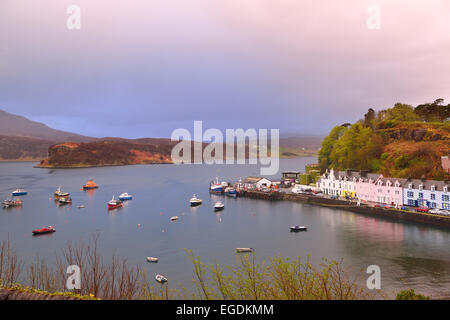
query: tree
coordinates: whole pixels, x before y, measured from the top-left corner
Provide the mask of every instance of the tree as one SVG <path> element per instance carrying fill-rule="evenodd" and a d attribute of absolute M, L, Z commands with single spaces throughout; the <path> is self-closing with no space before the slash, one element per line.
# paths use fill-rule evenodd
<path fill-rule="evenodd" d="M 347 129 L 346 127 L 342 126 L 337 126 L 333 128 L 328 136 L 324 138 L 321 148 L 318 155 L 318 159 L 321 172 L 323 172 L 328 168 L 329 168 L 331 162 L 330 159 L 330 155 L 334 146 L 336 142 L 342 135 Z"/>
<path fill-rule="evenodd" d="M 375 119 L 376 114 L 374 110 L 375 109 L 369 108 L 367 113 L 364 116 L 364 125 L 367 127 L 373 127 L 373 123 Z"/>
<path fill-rule="evenodd" d="M 397 121 L 415 121 L 419 120 L 419 116 L 414 112 L 414 108 L 408 104 L 396 103 L 394 107 L 386 110 L 386 120 Z"/>
<path fill-rule="evenodd" d="M 428 122 L 435 121 L 443 121 L 447 120 L 450 116 L 450 104 L 446 105 L 443 105 L 444 99 L 437 99 L 432 103 L 427 103 L 418 105 L 413 111 L 419 116 L 421 120 Z"/>

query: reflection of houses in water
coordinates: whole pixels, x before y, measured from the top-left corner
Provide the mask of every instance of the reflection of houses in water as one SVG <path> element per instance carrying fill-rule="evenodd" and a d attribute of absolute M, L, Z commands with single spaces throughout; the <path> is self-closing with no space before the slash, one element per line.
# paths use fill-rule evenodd
<path fill-rule="evenodd" d="M 380 220 L 376 218 L 367 217 L 355 215 L 355 221 L 357 228 L 358 235 L 364 240 L 375 242 L 401 242 L 405 240 L 404 225 L 400 223 L 396 223 L 388 221 Z"/>

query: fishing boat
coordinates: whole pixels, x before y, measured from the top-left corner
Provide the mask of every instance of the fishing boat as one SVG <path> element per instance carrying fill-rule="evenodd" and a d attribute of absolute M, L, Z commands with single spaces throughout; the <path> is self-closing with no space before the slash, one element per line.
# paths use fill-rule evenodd
<path fill-rule="evenodd" d="M 123 202 L 120 200 L 118 200 L 114 199 L 114 195 L 111 200 L 108 203 L 108 209 L 110 209 L 110 210 L 118 208 L 123 206 Z"/>
<path fill-rule="evenodd" d="M 178 216 L 174 216 L 170 218 L 170 221 L 174 221 L 178 220 L 179 217 Z"/>
<path fill-rule="evenodd" d="M 13 197 L 14 196 L 18 196 L 27 195 L 27 191 L 23 189 L 17 189 L 15 190 L 11 193 Z"/>
<path fill-rule="evenodd" d="M 38 229 L 32 231 L 33 235 L 38 235 L 43 234 L 52 233 L 56 231 L 54 227 L 52 226 L 49 226 Z"/>
<path fill-rule="evenodd" d="M 222 184 L 220 183 L 219 182 L 217 177 L 216 180 L 217 181 L 210 183 L 210 192 L 213 193 L 222 194 L 224 189 Z"/>
<path fill-rule="evenodd" d="M 155 276 L 155 280 L 160 283 L 164 283 L 168 281 L 168 279 L 163 276 L 159 274 L 158 274 Z"/>
<path fill-rule="evenodd" d="M 225 195 L 232 197 L 236 197 L 237 195 L 237 190 L 235 188 L 231 187 L 227 187 L 225 190 Z"/>
<path fill-rule="evenodd" d="M 301 226 L 295 225 L 297 226 L 292 226 L 290 227 L 290 231 L 294 232 L 303 231 L 307 231 L 307 227 L 305 226 Z"/>
<path fill-rule="evenodd" d="M 3 201 L 3 206 L 7 208 L 12 207 L 18 207 L 22 205 L 22 200 L 18 199 L 14 199 L 10 198 Z"/>
<path fill-rule="evenodd" d="M 61 205 L 72 204 L 72 198 L 68 197 L 60 197 L 58 200 L 59 204 Z"/>
<path fill-rule="evenodd" d="M 96 189 L 98 188 L 98 186 L 92 179 L 90 180 L 83 186 L 83 190 L 87 190 Z"/>
<path fill-rule="evenodd" d="M 216 211 L 220 211 L 224 209 L 224 204 L 220 202 L 216 202 L 216 204 L 214 206 L 214 210 Z"/>
<path fill-rule="evenodd" d="M 255 250 L 252 248 L 236 248 L 236 252 L 239 253 L 253 252 Z"/>
<path fill-rule="evenodd" d="M 190 205 L 191 207 L 198 206 L 202 204 L 202 200 L 196 197 L 195 193 L 192 198 L 190 200 Z"/>
<path fill-rule="evenodd" d="M 156 263 L 160 260 L 158 258 L 154 257 L 147 257 L 147 261 L 152 263 Z"/>
<path fill-rule="evenodd" d="M 119 200 L 123 201 L 132 200 L 133 197 L 126 192 L 124 193 L 123 193 L 119 196 Z"/>
<path fill-rule="evenodd" d="M 58 189 L 55 191 L 54 195 L 55 199 L 58 199 L 62 197 L 67 197 L 71 194 L 67 192 L 63 192 L 59 186 Z"/>

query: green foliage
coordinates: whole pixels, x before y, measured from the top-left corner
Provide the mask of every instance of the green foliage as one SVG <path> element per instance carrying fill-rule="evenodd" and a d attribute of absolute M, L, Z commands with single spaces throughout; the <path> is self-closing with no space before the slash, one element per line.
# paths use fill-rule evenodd
<path fill-rule="evenodd" d="M 321 149 L 320 149 L 318 157 L 319 165 L 321 172 L 325 171 L 326 169 L 330 167 L 331 162 L 330 159 L 330 155 L 335 144 L 347 129 L 346 127 L 341 126 L 337 126 L 333 128 L 328 136 L 324 138 Z"/>
<path fill-rule="evenodd" d="M 404 169 L 408 167 L 409 163 L 409 159 L 408 155 L 401 155 L 395 159 L 394 164 L 397 169 Z"/>
<path fill-rule="evenodd" d="M 380 157 L 381 160 L 385 160 L 389 157 L 389 153 L 385 152 L 386 153 L 382 153 Z"/>
<path fill-rule="evenodd" d="M 446 105 L 443 105 L 444 99 L 437 99 L 432 103 L 427 103 L 419 105 L 413 110 L 418 116 L 422 120 L 428 122 L 437 121 L 441 122 L 447 120 L 450 116 L 450 104 Z"/>
<path fill-rule="evenodd" d="M 396 297 L 396 300 L 430 300 L 430 297 L 420 294 L 416 294 L 413 288 L 408 290 L 403 290 L 398 293 Z"/>
<path fill-rule="evenodd" d="M 420 118 L 419 117 L 414 111 L 413 107 L 409 105 L 400 103 L 396 103 L 394 107 L 386 110 L 386 121 L 390 121 L 399 122 L 416 121 Z"/>

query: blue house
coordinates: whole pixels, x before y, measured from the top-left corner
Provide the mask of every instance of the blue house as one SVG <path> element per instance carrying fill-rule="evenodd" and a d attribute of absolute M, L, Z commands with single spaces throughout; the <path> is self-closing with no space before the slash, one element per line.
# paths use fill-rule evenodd
<path fill-rule="evenodd" d="M 445 181 L 428 180 L 412 179 L 408 179 L 404 182 L 403 189 L 403 203 L 408 206 L 417 207 L 423 207 L 443 209 L 450 209 L 450 201 L 449 184 Z"/>

